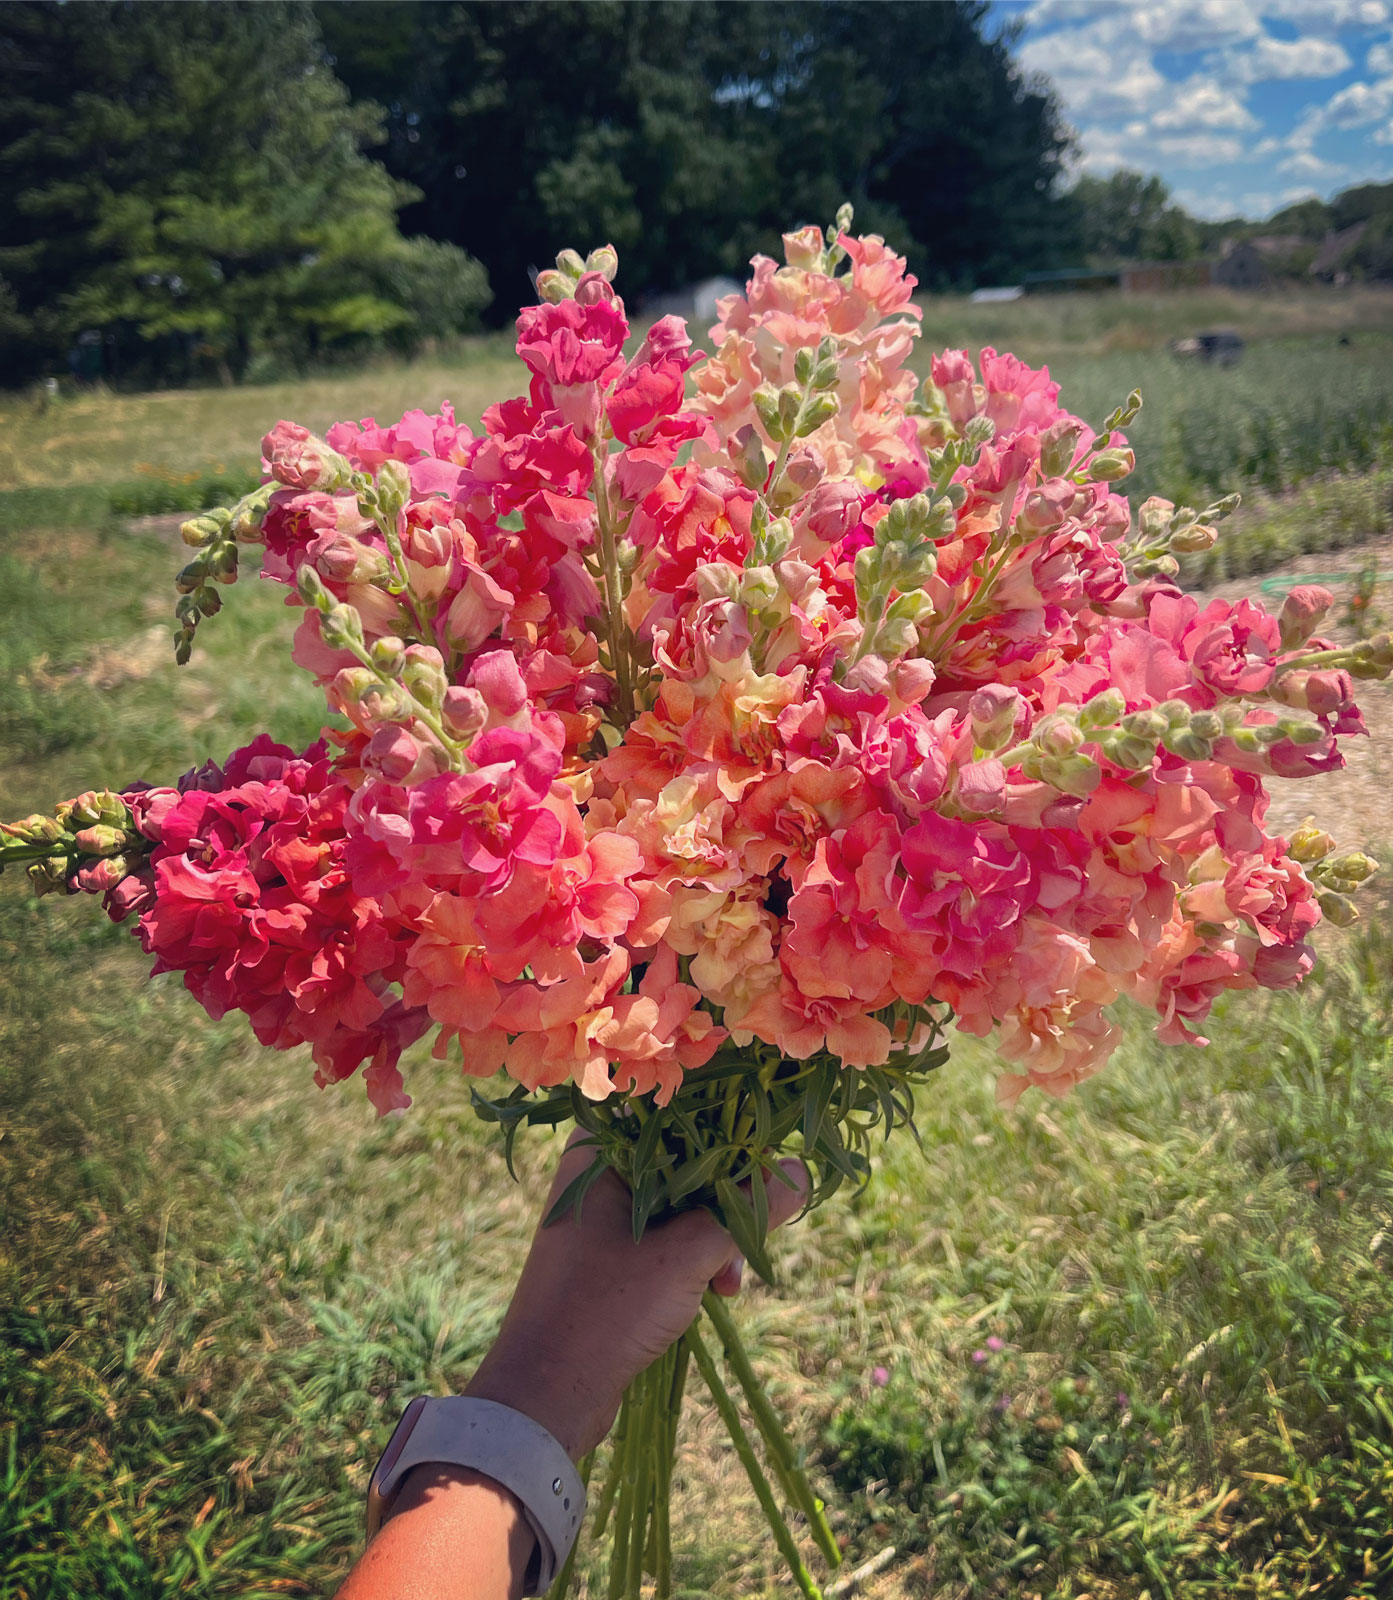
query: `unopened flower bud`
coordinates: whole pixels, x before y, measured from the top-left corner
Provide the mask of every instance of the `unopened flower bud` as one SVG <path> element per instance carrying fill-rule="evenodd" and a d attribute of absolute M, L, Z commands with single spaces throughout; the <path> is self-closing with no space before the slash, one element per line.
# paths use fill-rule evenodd
<path fill-rule="evenodd" d="M 1126 713 L 1126 698 L 1120 689 L 1112 687 L 1096 694 L 1080 708 L 1078 721 L 1081 728 L 1091 730 L 1117 723 Z"/>
<path fill-rule="evenodd" d="M 262 439 L 262 451 L 267 471 L 279 484 L 292 488 L 332 493 L 350 484 L 353 477 L 352 463 L 301 425 L 282 420 Z"/>
<path fill-rule="evenodd" d="M 181 524 L 180 531 L 181 538 L 186 545 L 196 548 L 201 548 L 220 538 L 223 532 L 223 528 L 217 519 L 207 515 L 200 515 Z"/>
<path fill-rule="evenodd" d="M 578 280 L 586 271 L 585 260 L 573 249 L 567 248 L 560 251 L 556 257 L 556 270 L 573 281 Z"/>
<path fill-rule="evenodd" d="M 1162 714 L 1154 710 L 1146 709 L 1128 715 L 1121 719 L 1121 726 L 1125 734 L 1137 738 L 1157 741 L 1168 731 L 1169 725 L 1168 719 Z"/>
<path fill-rule="evenodd" d="M 1169 730 L 1162 741 L 1166 749 L 1183 760 L 1191 762 L 1211 760 L 1213 753 L 1212 741 L 1201 736 L 1189 729 Z"/>
<path fill-rule="evenodd" d="M 362 647 L 364 638 L 361 617 L 355 608 L 345 603 L 332 604 L 321 616 L 321 636 L 326 646 L 332 649 L 350 649 L 354 646 Z"/>
<path fill-rule="evenodd" d="M 1150 768 L 1156 757 L 1156 744 L 1153 740 L 1120 733 L 1105 733 L 1099 742 L 1104 754 L 1115 764 L 1127 770 L 1141 771 Z"/>
<path fill-rule="evenodd" d="M 1279 615 L 1280 639 L 1283 650 L 1296 649 L 1314 634 L 1334 603 L 1334 596 L 1326 589 L 1317 585 L 1298 585 L 1287 592 Z"/>
<path fill-rule="evenodd" d="M 302 564 L 298 570 L 296 576 L 296 586 L 299 596 L 306 605 L 325 611 L 334 604 L 334 598 L 325 586 L 316 570 L 308 564 Z"/>
<path fill-rule="evenodd" d="M 1042 475 L 1048 478 L 1062 477 L 1071 470 L 1084 426 L 1080 420 L 1066 415 L 1058 418 L 1040 434 L 1040 468 Z"/>
<path fill-rule="evenodd" d="M 216 614 L 221 610 L 223 603 L 222 598 L 216 589 L 209 585 L 203 585 L 194 591 L 192 598 L 202 616 L 211 616 Z"/>
<path fill-rule="evenodd" d="M 1316 897 L 1318 905 L 1324 917 L 1338 927 L 1348 927 L 1358 920 L 1358 909 L 1348 897 L 1336 891 L 1327 889 L 1318 892 Z"/>
<path fill-rule="evenodd" d="M 182 594 L 190 594 L 203 584 L 207 576 L 208 564 L 205 556 L 201 555 L 180 570 L 175 579 L 176 590 Z"/>
<path fill-rule="evenodd" d="M 1288 843 L 1288 854 L 1296 861 L 1304 865 L 1310 865 L 1321 861 L 1333 850 L 1335 842 L 1331 835 L 1317 826 L 1312 817 L 1307 817 L 1294 831 Z"/>
<path fill-rule="evenodd" d="M 430 646 L 412 645 L 406 648 L 401 674 L 402 683 L 421 704 L 435 709 L 440 705 L 449 686 L 444 670 L 443 658 L 438 650 Z"/>
<path fill-rule="evenodd" d="M 757 611 L 773 603 L 780 595 L 780 586 L 772 568 L 766 565 L 746 566 L 742 573 L 736 597 L 748 610 Z"/>
<path fill-rule="evenodd" d="M 805 403 L 796 427 L 795 437 L 807 437 L 811 435 L 837 414 L 840 409 L 840 402 L 834 393 L 819 393 Z"/>
<path fill-rule="evenodd" d="M 77 872 L 75 881 L 80 889 L 89 893 L 106 893 L 116 888 L 130 871 L 130 861 L 123 855 L 114 855 L 87 864 Z"/>
<path fill-rule="evenodd" d="M 378 467 L 375 482 L 377 508 L 383 520 L 395 526 L 396 519 L 409 498 L 411 491 L 410 469 L 406 463 L 389 458 Z"/>
<path fill-rule="evenodd" d="M 1142 504 L 1138 513 L 1138 524 L 1141 535 L 1149 544 L 1164 540 L 1170 531 L 1175 510 L 1174 503 L 1161 497 L 1150 497 Z"/>
<path fill-rule="evenodd" d="M 1171 551 L 1182 554 L 1200 553 L 1209 550 L 1217 543 L 1218 535 L 1216 530 L 1208 525 L 1196 522 L 1189 527 L 1175 533 L 1170 540 Z"/>
<path fill-rule="evenodd" d="M 421 762 L 423 753 L 422 746 L 407 728 L 391 725 L 377 729 L 363 751 L 363 766 L 390 783 L 401 783 L 411 777 Z"/>
<path fill-rule="evenodd" d="M 752 425 L 746 424 L 734 433 L 727 442 L 727 452 L 737 473 L 745 487 L 757 492 L 763 489 L 769 470 L 769 457 L 762 440 Z"/>
<path fill-rule="evenodd" d="M 1081 729 L 1062 716 L 1055 715 L 1046 719 L 1032 734 L 1032 741 L 1044 755 L 1058 759 L 1074 755 L 1085 741 L 1085 737 Z"/>
<path fill-rule="evenodd" d="M 613 282 L 618 270 L 618 252 L 612 244 L 606 244 L 591 251 L 584 264 L 584 273 L 598 273 L 608 282 Z"/>
<path fill-rule="evenodd" d="M 368 650 L 373 666 L 387 675 L 394 677 L 399 675 L 405 662 L 406 648 L 404 641 L 396 636 L 384 636 L 375 640 Z"/>
<path fill-rule="evenodd" d="M 477 689 L 459 686 L 452 686 L 446 690 L 442 703 L 442 716 L 449 730 L 462 739 L 470 738 L 484 726 L 488 715 L 488 706 L 481 692 Z"/>
<path fill-rule="evenodd" d="M 1281 729 L 1287 739 L 1299 747 L 1315 745 L 1321 743 L 1327 736 L 1326 731 L 1319 723 L 1302 721 L 1295 719 L 1282 719 Z"/>
<path fill-rule="evenodd" d="M 35 897 L 66 888 L 68 862 L 67 857 L 57 856 L 44 861 L 31 863 L 26 870 Z"/>
<path fill-rule="evenodd" d="M 1350 851 L 1337 856 L 1331 856 L 1323 862 L 1323 873 L 1342 888 L 1353 888 L 1365 882 L 1378 871 L 1378 862 L 1362 851 Z"/>
<path fill-rule="evenodd" d="M 1135 470 L 1135 455 L 1131 447 L 1109 447 L 1095 453 L 1088 462 L 1087 475 L 1090 480 L 1096 482 L 1114 482 L 1126 477 Z"/>
<path fill-rule="evenodd" d="M 1189 721 L 1189 728 L 1192 733 L 1203 739 L 1212 741 L 1221 738 L 1226 728 L 1223 719 L 1216 711 L 1206 710 L 1193 713 Z"/>
<path fill-rule="evenodd" d="M 788 438 L 791 430 L 785 428 L 780 410 L 778 393 L 769 384 L 762 384 L 751 394 L 751 402 L 759 419 L 770 439 L 776 443 L 782 443 Z"/>
<path fill-rule="evenodd" d="M 558 304 L 573 297 L 575 280 L 555 269 L 544 269 L 537 276 L 536 289 L 541 301 L 550 304 Z"/>
<path fill-rule="evenodd" d="M 274 481 L 262 485 L 238 501 L 232 509 L 228 529 L 231 536 L 240 543 L 261 543 L 264 520 L 269 509 L 271 495 L 280 487 Z"/>
<path fill-rule="evenodd" d="M 36 813 L 12 823 L 0 823 L 0 843 L 7 839 L 20 844 L 40 844 L 55 843 L 63 838 L 65 830 L 55 818 Z"/>
<path fill-rule="evenodd" d="M 989 683 L 973 693 L 968 703 L 974 742 L 977 747 L 988 752 L 996 752 L 1006 747 L 1011 741 L 1025 704 L 1019 691 L 1008 686 Z"/>

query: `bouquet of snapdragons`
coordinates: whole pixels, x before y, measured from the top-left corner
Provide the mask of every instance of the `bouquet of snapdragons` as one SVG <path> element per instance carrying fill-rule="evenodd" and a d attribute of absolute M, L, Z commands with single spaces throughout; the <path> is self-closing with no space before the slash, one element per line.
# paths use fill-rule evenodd
<path fill-rule="evenodd" d="M 361 1075 L 379 1113 L 408 1107 L 402 1053 L 429 1034 L 435 1057 L 480 1080 L 475 1106 L 511 1143 L 523 1125 L 578 1125 L 596 1158 L 559 1202 L 569 1208 L 607 1167 L 631 1188 L 634 1230 L 681 1207 L 710 1206 L 765 1276 L 769 1189 L 784 1154 L 801 1154 L 812 1173 L 811 1205 L 868 1176 L 872 1139 L 913 1123 L 915 1092 L 947 1055 L 947 1026 L 994 1039 L 1006 1102 L 1033 1085 L 1057 1095 L 1103 1067 L 1119 1036 L 1108 1007 L 1125 994 L 1156 1010 L 1163 1041 L 1192 1044 L 1222 991 L 1298 984 L 1313 964 L 1308 937 L 1322 917 L 1343 925 L 1372 862 L 1307 824 L 1286 840 L 1266 829 L 1267 781 L 1339 768 L 1341 737 L 1363 731 L 1352 683 L 1393 669 L 1388 635 L 1342 648 L 1319 636 L 1329 594 L 1297 587 L 1276 617 L 1250 602 L 1199 604 L 1176 587 L 1177 555 L 1209 547 L 1234 497 L 1200 510 L 1121 498 L 1135 394 L 1096 428 L 1059 407 L 1057 384 L 1009 355 L 942 353 L 922 387 L 906 364 L 918 332 L 913 279 L 880 238 L 851 236 L 847 211 L 833 228 L 786 235 L 784 266 L 759 256 L 745 292 L 722 301 L 709 357 L 667 316 L 631 344 L 611 249 L 561 255 L 516 325 L 529 392 L 489 408 L 477 433 L 442 412 L 335 425 L 324 439 L 282 421 L 263 440 L 265 484 L 241 503 L 186 523 L 175 651 L 182 662 L 251 548 L 298 616 L 292 659 L 322 686 L 334 721 L 298 754 L 263 737 L 166 788 L 137 782 L 84 795 L 0 829 L 0 864 L 25 864 L 37 890 L 94 891 L 215 1018 L 240 1009 L 267 1047 L 309 1046 L 320 1086 Z M 670 1592 L 667 1511 L 676 1422 L 690 1359 L 710 1386 L 800 1588 L 817 1592 L 784 1513 L 791 1509 L 835 1565 L 837 1542 L 721 1304 L 708 1296 L 708 1315 L 764 1449 L 763 1465 L 700 1327 L 637 1382 L 624 1402 L 596 1526 L 612 1529 L 610 1596 L 637 1596 L 645 1571 Z"/>

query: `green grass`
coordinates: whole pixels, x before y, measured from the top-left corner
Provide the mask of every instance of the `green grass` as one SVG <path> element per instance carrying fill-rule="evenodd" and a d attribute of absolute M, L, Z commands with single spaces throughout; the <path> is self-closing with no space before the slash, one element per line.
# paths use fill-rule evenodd
<path fill-rule="evenodd" d="M 1393 953 L 1378 916 L 1311 992 L 1227 1007 L 1209 1051 L 1160 1051 L 1138 1022 L 1110 1071 L 1067 1102 L 995 1108 L 988 1055 L 965 1041 L 921 1109 L 928 1152 L 892 1145 L 864 1197 L 841 1197 L 781 1240 L 782 1287 L 748 1291 L 739 1313 L 758 1362 L 824 1488 L 853 1557 L 898 1547 L 876 1595 L 1115 1600 L 1379 1600 L 1393 1593 Z M 405 1117 L 375 1121 L 357 1084 L 320 1094 L 304 1058 L 263 1053 L 237 1018 L 211 1023 L 170 979 L 146 981 L 140 952 L 88 902 L 34 901 L 8 876 L 0 886 L 0 1597 L 17 1600 L 324 1594 L 357 1553 L 365 1476 L 407 1397 L 457 1385 L 488 1346 L 556 1149 L 540 1135 L 521 1148 L 518 1186 L 470 1111 L 466 1085 L 417 1052 L 408 1073 L 418 1103 Z M 105 779 L 166 778 L 267 728 L 294 744 L 314 735 L 319 698 L 284 662 L 289 623 L 271 586 L 240 584 L 181 673 L 167 659 L 173 542 L 122 527 L 108 485 L 129 484 L 165 417 L 169 483 L 216 464 L 220 427 L 254 438 L 267 414 L 387 410 L 430 397 L 406 369 L 300 393 L 218 395 L 187 429 L 161 397 L 130 401 L 87 484 L 0 494 L 0 813 L 18 814 Z M 694 1393 L 684 1427 L 675 1567 L 688 1595 L 783 1593 L 772 1547 L 710 1408 Z M 1245 510 L 1233 551 L 1263 536 L 1274 554 L 1310 548 L 1311 528 L 1387 527 L 1387 467 L 1348 479 L 1318 474 Z M 463 378 L 489 399 L 504 381 L 488 368 Z M 591 1595 L 603 1591 L 603 1562 L 587 1558 Z"/>

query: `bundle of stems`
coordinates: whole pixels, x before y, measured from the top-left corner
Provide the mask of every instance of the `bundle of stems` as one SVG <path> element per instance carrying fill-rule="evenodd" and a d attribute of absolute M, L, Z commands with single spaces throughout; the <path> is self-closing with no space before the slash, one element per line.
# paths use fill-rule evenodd
<path fill-rule="evenodd" d="M 704 1314 L 670 1350 L 635 1379 L 624 1396 L 612 1440 L 608 1474 L 594 1509 L 590 1538 L 598 1544 L 611 1529 L 607 1600 L 639 1600 L 650 1578 L 656 1600 L 668 1600 L 673 1592 L 670 1501 L 679 1420 L 690 1367 L 694 1364 L 711 1395 L 798 1590 L 808 1600 L 820 1600 L 821 1591 L 804 1560 L 785 1508 L 800 1517 L 830 1568 L 840 1565 L 841 1552 L 819 1499 L 755 1371 L 728 1307 L 718 1295 L 708 1292 L 703 1301 Z M 700 1324 L 708 1322 L 763 1445 L 764 1463 Z M 571 1592 L 580 1543 L 576 1544 L 548 1596 L 560 1600 Z M 594 1458 L 586 1459 L 581 1472 L 588 1483 Z"/>

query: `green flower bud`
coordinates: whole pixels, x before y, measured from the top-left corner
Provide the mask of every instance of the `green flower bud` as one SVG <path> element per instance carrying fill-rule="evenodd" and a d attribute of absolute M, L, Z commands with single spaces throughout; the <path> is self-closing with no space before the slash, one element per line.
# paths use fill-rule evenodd
<path fill-rule="evenodd" d="M 206 558 L 202 555 L 185 566 L 176 576 L 175 585 L 177 590 L 183 594 L 189 594 L 202 585 L 207 575 L 208 565 Z"/>
<path fill-rule="evenodd" d="M 404 641 L 398 637 L 389 636 L 376 639 L 368 651 L 374 666 L 389 676 L 398 676 L 404 666 L 406 647 Z"/>
<path fill-rule="evenodd" d="M 238 501 L 232 509 L 228 530 L 234 539 L 242 543 L 257 543 L 261 541 L 263 523 L 269 509 L 271 495 L 279 488 L 273 481 L 262 485 Z"/>
<path fill-rule="evenodd" d="M 536 285 L 537 292 L 541 301 L 551 304 L 558 304 L 565 300 L 573 298 L 576 280 L 555 269 L 545 269 L 538 274 Z"/>
<path fill-rule="evenodd" d="M 798 349 L 795 354 L 794 361 L 794 375 L 798 383 L 805 386 L 809 384 L 816 364 L 817 356 L 814 348 L 805 346 Z"/>
<path fill-rule="evenodd" d="M 1206 761 L 1211 759 L 1213 754 L 1212 742 L 1190 730 L 1169 730 L 1163 741 L 1166 749 L 1186 761 Z"/>
<path fill-rule="evenodd" d="M 815 391 L 830 389 L 838 384 L 840 377 L 840 363 L 834 356 L 819 360 L 812 373 L 810 385 Z"/>
<path fill-rule="evenodd" d="M 186 545 L 196 548 L 202 548 L 220 537 L 223 531 L 218 520 L 205 514 L 181 523 L 180 532 L 181 538 Z"/>
<path fill-rule="evenodd" d="M 795 437 L 808 437 L 839 413 L 840 403 L 836 395 L 824 392 L 814 396 L 805 403 L 796 430 Z"/>
<path fill-rule="evenodd" d="M 585 262 L 576 250 L 567 248 L 559 252 L 556 258 L 556 270 L 568 278 L 578 281 L 585 271 Z"/>
<path fill-rule="evenodd" d="M 298 570 L 296 576 L 296 586 L 298 594 L 306 606 L 326 611 L 334 604 L 334 597 L 326 587 L 316 570 L 308 564 L 304 564 Z"/>
<path fill-rule="evenodd" d="M 1212 741 L 1222 737 L 1225 727 L 1222 717 L 1212 710 L 1196 712 L 1190 717 L 1189 726 L 1191 732 L 1201 738 Z"/>
<path fill-rule="evenodd" d="M 216 589 L 208 585 L 202 585 L 196 590 L 191 598 L 195 601 L 200 614 L 204 616 L 213 616 L 222 608 L 223 601 Z M 176 604 L 176 616 L 179 608 Z"/>
<path fill-rule="evenodd" d="M 612 282 L 617 274 L 618 264 L 618 255 L 614 245 L 606 244 L 591 251 L 584 264 L 584 271 L 589 272 L 597 272 L 608 282 Z"/>
<path fill-rule="evenodd" d="M 363 630 L 360 616 L 355 608 L 345 603 L 335 603 L 323 612 L 321 618 L 321 635 L 324 643 L 331 649 L 350 649 L 363 646 Z"/>
<path fill-rule="evenodd" d="M 1126 714 L 1126 700 L 1121 690 L 1114 687 L 1099 692 L 1080 708 L 1078 721 L 1080 728 L 1090 730 L 1113 725 Z"/>
<path fill-rule="evenodd" d="M 208 570 L 210 575 L 216 582 L 227 584 L 237 581 L 239 555 L 237 545 L 232 540 L 225 540 L 219 544 L 210 548 L 208 555 Z"/>
<path fill-rule="evenodd" d="M 1322 890 L 1317 893 L 1317 903 L 1324 917 L 1338 927 L 1348 927 L 1358 920 L 1359 914 L 1358 910 L 1351 900 L 1344 895 L 1332 890 Z"/>
<path fill-rule="evenodd" d="M 1326 732 L 1318 723 L 1289 719 L 1284 719 L 1278 726 L 1286 738 L 1299 747 L 1316 745 L 1326 738 Z"/>
<path fill-rule="evenodd" d="M 1378 863 L 1362 851 L 1351 851 L 1326 859 L 1323 864 L 1324 872 L 1343 886 L 1357 887 L 1379 871 Z"/>
<path fill-rule="evenodd" d="M 1142 710 L 1121 718 L 1121 727 L 1126 734 L 1136 738 L 1158 741 L 1168 730 L 1169 726 L 1168 719 L 1162 714 L 1153 710 Z"/>
<path fill-rule="evenodd" d="M 1288 854 L 1296 861 L 1304 865 L 1311 865 L 1321 861 L 1333 850 L 1335 841 L 1331 835 L 1317 826 L 1312 817 L 1307 817 L 1293 833 L 1288 844 Z"/>
<path fill-rule="evenodd" d="M 752 392 L 751 401 L 761 423 L 772 441 L 781 444 L 789 437 L 789 433 L 784 427 L 780 410 L 779 395 L 770 385 L 762 384 Z"/>
<path fill-rule="evenodd" d="M 395 525 L 398 516 L 409 498 L 411 490 L 410 469 L 406 463 L 393 459 L 383 461 L 377 470 L 375 482 L 375 498 L 377 509 L 383 520 Z"/>
<path fill-rule="evenodd" d="M 1160 497 L 1151 497 L 1143 503 L 1139 510 L 1138 517 L 1139 530 L 1143 538 L 1153 543 L 1163 540 L 1170 531 L 1175 508 L 1172 502 Z"/>
<path fill-rule="evenodd" d="M 192 594 L 184 594 L 176 601 L 175 610 L 176 619 L 187 627 L 195 627 L 202 614 L 200 610 L 196 591 Z"/>
<path fill-rule="evenodd" d="M 1126 447 L 1111 447 L 1094 453 L 1087 465 L 1087 477 L 1092 482 L 1114 482 L 1126 477 L 1135 470 L 1135 456 L 1133 451 Z"/>
<path fill-rule="evenodd" d="M 1180 553 L 1199 553 L 1211 549 L 1217 541 L 1218 536 L 1216 530 L 1202 523 L 1198 522 L 1173 535 L 1170 542 L 1171 550 Z"/>

